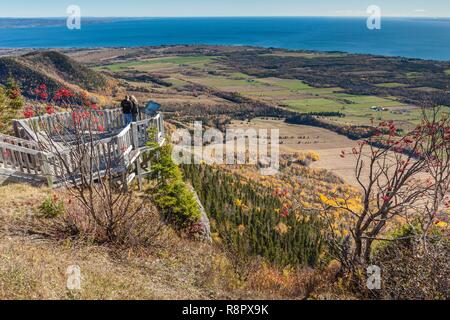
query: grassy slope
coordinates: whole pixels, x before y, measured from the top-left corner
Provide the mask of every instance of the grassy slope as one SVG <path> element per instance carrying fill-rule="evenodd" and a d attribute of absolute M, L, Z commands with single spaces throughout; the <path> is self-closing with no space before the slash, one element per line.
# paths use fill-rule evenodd
<path fill-rule="evenodd" d="M 47 189 L 18 184 L 0 187 L 0 195 L 1 203 L 0 222 L 5 228 L 0 229 L 0 300 L 7 299 L 158 299 L 221 299 L 258 298 L 257 294 L 229 288 L 233 277 L 227 270 L 221 267 L 224 258 L 215 248 L 199 243 L 181 239 L 172 234 L 163 247 L 154 248 L 149 252 L 128 251 L 122 252 L 95 245 L 84 245 L 68 242 L 57 242 L 34 235 L 27 235 L 22 228 L 16 228 L 16 222 L 25 218 L 29 214 L 35 214 L 36 208 L 48 194 Z M 72 265 L 80 265 L 82 276 L 82 291 L 75 294 L 66 291 L 66 269 Z"/>

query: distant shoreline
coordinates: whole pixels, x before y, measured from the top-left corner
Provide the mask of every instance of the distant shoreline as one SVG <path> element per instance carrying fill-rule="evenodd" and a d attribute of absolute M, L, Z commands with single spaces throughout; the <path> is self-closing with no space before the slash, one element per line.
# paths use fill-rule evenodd
<path fill-rule="evenodd" d="M 364 56 L 388 58 L 397 58 L 415 61 L 449 62 L 450 60 L 441 60 L 429 59 L 415 58 L 400 56 L 395 56 L 381 55 L 366 53 L 355 53 L 340 51 L 324 51 L 318 50 L 296 49 L 291 49 L 272 47 L 267 47 L 244 45 L 220 45 L 198 44 L 172 44 L 170 45 L 129 46 L 127 47 L 120 46 L 114 47 L 62 47 L 32 48 L 6 48 L 0 47 L 0 57 L 5 56 L 16 56 L 25 54 L 36 51 L 52 51 L 52 50 L 64 52 L 72 52 L 74 53 L 83 51 L 96 50 L 102 51 L 103 50 L 124 50 L 128 49 L 133 50 L 137 49 L 158 48 L 164 48 L 187 47 L 196 48 L 200 47 L 204 48 L 225 47 L 245 48 L 260 49 L 268 49 L 279 50 L 289 52 L 326 54 L 338 54 L 347 55 Z"/>
<path fill-rule="evenodd" d="M 309 15 L 301 16 L 296 16 L 119 16 L 85 16 L 84 19 L 199 19 L 206 18 L 204 19 L 215 18 L 219 19 L 234 18 L 278 18 L 342 18 L 346 19 L 351 18 L 368 18 L 364 15 L 356 16 L 341 16 L 325 15 L 307 16 Z M 384 19 L 440 19 L 449 20 L 450 16 L 384 16 L 383 20 Z M 42 20 L 61 19 L 66 19 L 66 16 L 42 17 L 14 17 L 0 16 L 0 20 L 3 19 L 12 19 L 23 20 L 38 19 Z"/>
<path fill-rule="evenodd" d="M 179 17 L 132 17 L 134 16 L 126 17 L 93 17 L 86 16 L 81 19 L 86 23 L 93 23 L 97 22 L 102 23 L 124 21 L 153 20 L 172 20 L 177 19 L 181 20 L 204 19 L 287 19 L 293 19 L 297 18 L 302 19 L 308 18 L 309 19 L 367 19 L 367 16 L 205 16 L 195 17 L 191 16 Z M 62 16 L 58 17 L 0 17 L 0 29 L 15 29 L 41 27 L 52 26 L 64 26 L 68 17 Z M 383 17 L 383 20 L 401 20 L 401 19 L 421 21 L 450 21 L 450 17 L 439 17 L 399 16 L 392 16 L 388 17 Z M 5 25 L 4 22 L 12 23 L 12 25 Z"/>

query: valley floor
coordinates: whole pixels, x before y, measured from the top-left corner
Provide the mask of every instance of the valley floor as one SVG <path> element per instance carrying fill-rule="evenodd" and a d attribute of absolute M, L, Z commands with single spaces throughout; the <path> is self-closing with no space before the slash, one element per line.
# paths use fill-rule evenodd
<path fill-rule="evenodd" d="M 356 146 L 356 142 L 346 137 L 326 129 L 303 125 L 288 124 L 281 120 L 272 120 L 254 119 L 249 122 L 233 121 L 229 127 L 247 129 L 251 128 L 256 130 L 263 129 L 278 129 L 280 137 L 280 154 L 291 154 L 312 151 L 317 152 L 319 159 L 311 164 L 312 168 L 326 169 L 342 178 L 348 183 L 353 185 L 357 185 L 354 171 L 355 163 L 355 159 L 351 157 L 341 158 L 340 154 L 343 150 L 347 153 L 351 153 L 352 148 Z"/>

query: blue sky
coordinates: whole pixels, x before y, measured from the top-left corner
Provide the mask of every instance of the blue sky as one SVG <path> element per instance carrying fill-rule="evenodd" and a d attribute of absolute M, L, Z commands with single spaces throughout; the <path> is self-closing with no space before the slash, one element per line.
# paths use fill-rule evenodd
<path fill-rule="evenodd" d="M 78 5 L 81 9 L 83 16 L 109 17 L 128 16 L 167 17 L 190 16 L 361 16 L 365 15 L 366 8 L 370 5 L 377 5 L 381 7 L 384 16 L 416 16 L 439 17 L 450 17 L 450 0 L 332 0 L 119 0 L 38 0 L 0 0 L 0 17 L 60 17 L 66 15 L 66 9 L 68 5 Z"/>

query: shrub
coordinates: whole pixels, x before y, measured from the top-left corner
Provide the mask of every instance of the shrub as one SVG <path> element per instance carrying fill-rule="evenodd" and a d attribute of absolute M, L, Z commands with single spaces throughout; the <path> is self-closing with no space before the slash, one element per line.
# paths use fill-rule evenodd
<path fill-rule="evenodd" d="M 41 214 L 30 220 L 22 221 L 23 227 L 32 233 L 42 235 L 57 240 L 63 240 L 68 239 L 98 244 L 114 246 L 118 248 L 155 248 L 164 244 L 164 237 L 169 234 L 160 219 L 159 211 L 146 199 L 132 195 L 125 201 L 117 201 L 110 211 L 103 198 L 97 195 L 93 195 L 88 208 L 83 202 L 78 199 L 67 196 L 68 202 L 56 201 L 55 197 L 46 199 L 40 207 Z M 113 193 L 113 197 L 118 196 Z"/>
<path fill-rule="evenodd" d="M 311 159 L 313 162 L 321 160 L 320 159 L 320 157 L 318 153 L 314 151 L 308 151 L 306 157 Z"/>
<path fill-rule="evenodd" d="M 65 210 L 64 202 L 60 200 L 59 201 L 55 194 L 53 197 L 49 197 L 46 199 L 44 201 L 39 207 L 39 215 L 45 218 L 54 218 L 63 215 Z"/>
<path fill-rule="evenodd" d="M 94 197 L 92 202 L 96 215 L 94 216 L 89 213 L 90 209 L 86 208 L 81 202 L 75 200 L 68 205 L 67 212 L 63 217 L 63 228 L 58 230 L 66 235 L 81 239 L 85 239 L 95 243 L 104 244 L 111 244 L 125 248 L 136 247 L 153 247 L 157 245 L 159 239 L 163 234 L 163 225 L 160 221 L 159 214 L 154 205 L 145 199 L 139 198 L 133 195 L 128 201 L 119 203 L 111 210 L 103 210 L 104 205 L 103 200 L 99 197 Z"/>
<path fill-rule="evenodd" d="M 396 232 L 395 236 L 398 240 L 382 244 L 375 249 L 374 258 L 373 263 L 379 266 L 382 272 L 382 289 L 379 293 L 380 298 L 387 299 L 419 299 L 423 300 L 450 299 L 450 285 L 448 277 L 448 258 L 450 255 L 450 243 L 446 240 L 442 239 L 430 243 L 427 248 L 426 252 L 420 252 L 420 248 L 414 238 L 414 230 L 410 227 L 408 227 Z"/>
<path fill-rule="evenodd" d="M 296 161 L 302 165 L 306 167 L 310 166 L 312 162 L 315 162 L 320 160 L 320 157 L 318 153 L 314 151 L 309 151 L 305 153 L 296 153 L 293 155 L 294 161 Z"/>

